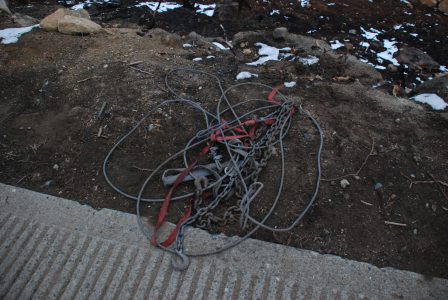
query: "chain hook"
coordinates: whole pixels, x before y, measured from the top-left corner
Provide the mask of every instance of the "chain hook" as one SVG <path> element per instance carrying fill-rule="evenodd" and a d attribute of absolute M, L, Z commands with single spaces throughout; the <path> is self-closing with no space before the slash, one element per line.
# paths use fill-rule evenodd
<path fill-rule="evenodd" d="M 171 265 L 174 270 L 179 271 L 183 271 L 187 269 L 190 263 L 190 261 L 189 257 L 185 254 L 178 250 L 176 250 L 175 253 L 176 254 L 172 256 L 171 261 Z"/>

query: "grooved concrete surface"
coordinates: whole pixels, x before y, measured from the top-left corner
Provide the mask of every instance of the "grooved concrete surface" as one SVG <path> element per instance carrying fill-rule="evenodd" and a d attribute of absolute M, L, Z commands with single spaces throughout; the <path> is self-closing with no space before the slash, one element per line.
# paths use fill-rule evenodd
<path fill-rule="evenodd" d="M 170 255 L 152 247 L 136 227 L 136 219 L 133 215 L 105 209 L 98 211 L 71 201 L 5 185 L 0 184 L 0 299 L 210 299 L 443 299 L 448 299 L 448 279 L 430 278 L 414 273 L 387 268 L 380 269 L 368 264 L 347 260 L 337 257 L 249 239 L 234 249 L 215 256 L 192 259 L 189 269 L 184 272 L 174 272 L 170 266 Z M 186 233 L 191 237 L 187 242 L 187 251 L 212 249 L 233 239 L 223 236 L 213 236 L 203 231 L 194 229 Z"/>

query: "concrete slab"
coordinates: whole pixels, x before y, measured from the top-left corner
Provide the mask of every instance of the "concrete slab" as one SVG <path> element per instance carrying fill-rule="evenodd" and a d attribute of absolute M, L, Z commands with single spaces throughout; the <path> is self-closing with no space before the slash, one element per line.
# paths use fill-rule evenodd
<path fill-rule="evenodd" d="M 369 264 L 343 259 L 339 257 L 253 240 L 249 240 L 237 247 L 218 255 L 193 259 L 189 268 L 183 272 L 174 271 L 170 266 L 170 255 L 152 247 L 136 226 L 136 217 L 130 214 L 104 209 L 99 211 L 72 201 L 0 184 L 0 299 L 193 299 L 431 299 L 448 299 L 448 280 L 423 276 L 415 273 L 387 268 L 381 269 Z M 213 236 L 204 231 L 194 229 L 187 243 L 188 250 L 209 249 L 233 239 L 225 236 Z"/>

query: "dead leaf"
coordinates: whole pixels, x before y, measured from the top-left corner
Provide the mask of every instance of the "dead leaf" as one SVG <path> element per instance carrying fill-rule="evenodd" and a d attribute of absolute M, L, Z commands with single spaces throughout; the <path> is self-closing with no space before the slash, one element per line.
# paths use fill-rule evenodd
<path fill-rule="evenodd" d="M 398 94 L 400 90 L 400 86 L 396 84 L 393 86 L 392 94 L 395 96 L 397 96 L 397 94 Z"/>

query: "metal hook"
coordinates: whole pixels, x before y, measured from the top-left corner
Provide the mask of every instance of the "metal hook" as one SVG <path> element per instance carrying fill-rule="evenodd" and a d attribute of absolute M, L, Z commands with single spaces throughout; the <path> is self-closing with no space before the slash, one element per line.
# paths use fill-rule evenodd
<path fill-rule="evenodd" d="M 175 271 L 183 271 L 187 269 L 190 263 L 190 261 L 189 257 L 185 254 L 179 251 L 177 251 L 175 252 L 176 256 L 172 256 L 171 261 L 171 265 Z M 178 258 L 176 257 L 177 255 L 178 257 Z M 179 261 L 180 258 L 180 263 Z"/>

